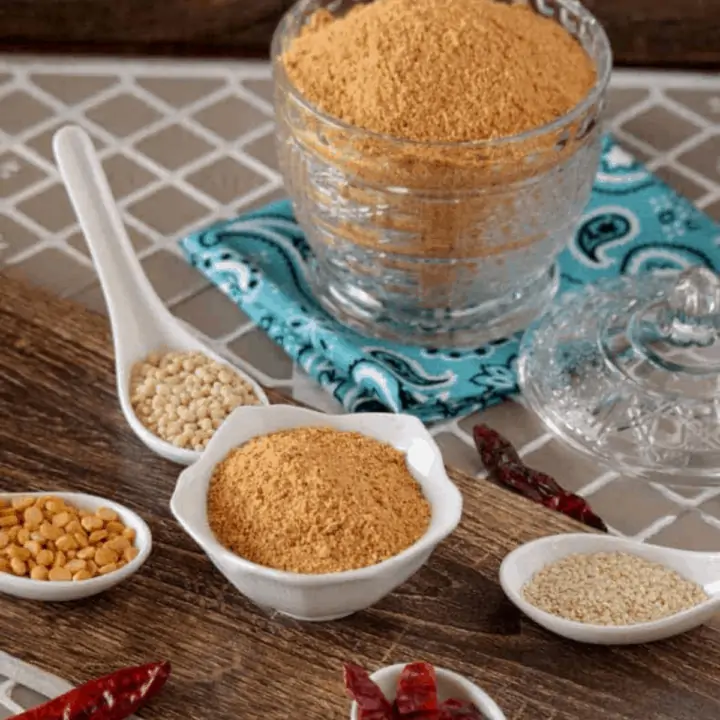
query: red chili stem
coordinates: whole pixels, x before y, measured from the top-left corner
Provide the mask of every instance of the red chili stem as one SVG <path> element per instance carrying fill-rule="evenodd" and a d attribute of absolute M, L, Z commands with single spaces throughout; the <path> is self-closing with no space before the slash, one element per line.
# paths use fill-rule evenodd
<path fill-rule="evenodd" d="M 124 720 L 134 713 L 160 691 L 165 684 L 171 672 L 171 665 L 167 660 L 119 670 L 98 679 L 93 680 L 61 696 L 17 716 L 13 720 Z"/>

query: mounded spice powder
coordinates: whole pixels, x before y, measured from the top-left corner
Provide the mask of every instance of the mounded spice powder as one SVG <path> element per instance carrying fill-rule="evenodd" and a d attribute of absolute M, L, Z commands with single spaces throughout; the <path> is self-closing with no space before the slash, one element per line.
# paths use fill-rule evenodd
<path fill-rule="evenodd" d="M 376 0 L 369 4 L 357 4 L 342 17 L 334 17 L 327 9 L 318 10 L 282 57 L 289 79 L 310 102 L 328 114 L 358 128 L 416 141 L 474 141 L 507 137 L 547 124 L 567 113 L 585 97 L 597 78 L 593 62 L 576 40 L 560 24 L 537 13 L 524 4 L 507 4 L 490 0 Z"/>
<path fill-rule="evenodd" d="M 430 521 L 431 509 L 418 484 L 407 467 L 405 455 L 391 446 L 355 432 L 344 432 L 329 428 L 297 428 L 258 437 L 235 449 L 216 467 L 209 486 L 207 508 L 209 525 L 221 544 L 250 561 L 275 569 L 310 574 L 339 572 L 373 565 L 401 552 L 419 539 L 426 531 Z"/>

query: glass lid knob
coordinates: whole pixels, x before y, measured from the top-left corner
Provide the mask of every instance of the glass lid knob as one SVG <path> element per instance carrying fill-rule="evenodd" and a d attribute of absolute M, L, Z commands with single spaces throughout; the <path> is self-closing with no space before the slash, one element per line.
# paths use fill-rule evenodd
<path fill-rule="evenodd" d="M 705 267 L 693 267 L 681 273 L 675 285 L 670 292 L 667 303 L 664 333 L 668 339 L 679 344 L 690 344 L 698 346 L 707 346 L 716 341 L 720 323 L 720 276 Z"/>
<path fill-rule="evenodd" d="M 661 297 L 639 307 L 628 321 L 628 336 L 639 355 L 658 367 L 674 373 L 705 374 L 720 374 L 720 276 L 704 267 L 693 267 L 678 274 Z"/>

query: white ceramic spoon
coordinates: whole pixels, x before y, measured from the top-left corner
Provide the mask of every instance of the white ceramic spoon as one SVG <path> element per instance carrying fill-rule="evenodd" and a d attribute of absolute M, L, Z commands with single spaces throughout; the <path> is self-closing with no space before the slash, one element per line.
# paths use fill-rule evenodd
<path fill-rule="evenodd" d="M 609 645 L 624 645 L 645 643 L 672 637 L 706 623 L 720 608 L 720 553 L 707 553 L 677 550 L 607 535 L 581 533 L 549 536 L 519 546 L 505 558 L 500 567 L 500 583 L 508 598 L 525 614 L 540 625 L 561 636 L 585 643 Z M 523 598 L 522 589 L 535 573 L 550 563 L 572 554 L 587 554 L 596 552 L 623 552 L 636 555 L 673 569 L 681 575 L 703 587 L 709 599 L 692 608 L 660 620 L 624 626 L 601 626 L 570 621 L 543 611 L 530 604 Z"/>
<path fill-rule="evenodd" d="M 176 463 L 188 465 L 199 459 L 200 452 L 179 448 L 153 434 L 140 423 L 131 407 L 129 388 L 132 366 L 154 351 L 164 349 L 202 352 L 219 362 L 228 364 L 184 327 L 165 307 L 145 275 L 128 237 L 104 172 L 88 135 L 79 127 L 69 126 L 61 129 L 54 135 L 53 146 L 58 167 L 91 253 L 105 298 L 112 328 L 118 393 L 122 412 L 133 431 L 152 451 Z M 267 397 L 260 386 L 244 372 L 234 368 L 251 386 L 262 404 L 269 404 Z"/>

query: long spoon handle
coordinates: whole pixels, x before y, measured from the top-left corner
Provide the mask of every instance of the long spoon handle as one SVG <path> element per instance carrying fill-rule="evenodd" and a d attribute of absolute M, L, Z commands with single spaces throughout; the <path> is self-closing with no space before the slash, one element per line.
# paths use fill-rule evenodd
<path fill-rule="evenodd" d="M 142 337 L 151 331 L 161 336 L 169 314 L 147 278 L 130 242 L 106 176 L 89 137 L 82 128 L 68 125 L 57 132 L 53 140 L 54 153 L 61 176 L 89 247 L 105 298 L 113 330 L 116 356 L 138 353 L 143 347 Z"/>

